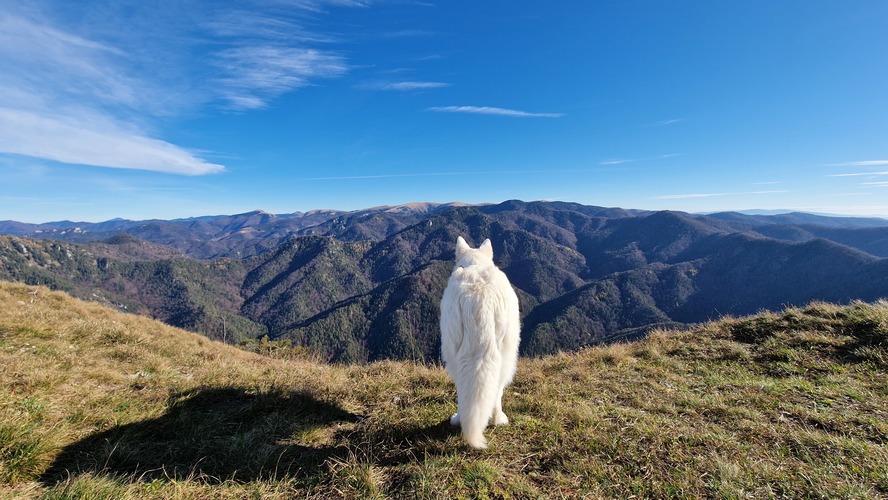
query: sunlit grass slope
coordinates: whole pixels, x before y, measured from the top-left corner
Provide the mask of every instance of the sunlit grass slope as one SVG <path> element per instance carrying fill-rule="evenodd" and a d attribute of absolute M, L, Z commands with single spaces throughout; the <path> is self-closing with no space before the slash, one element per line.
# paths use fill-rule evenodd
<path fill-rule="evenodd" d="M 664 497 L 888 497 L 888 303 L 836 306 L 824 304 L 707 324 L 686 332 L 657 332 L 645 341 L 520 362 L 516 383 L 506 392 L 505 408 L 513 424 L 486 431 L 492 448 L 485 452 L 470 451 L 445 421 L 455 409 L 453 388 L 441 368 L 389 362 L 360 366 L 326 366 L 308 360 L 263 358 L 141 317 L 122 314 L 45 289 L 0 282 L 0 497 L 92 498 L 395 497 L 461 498 Z"/>

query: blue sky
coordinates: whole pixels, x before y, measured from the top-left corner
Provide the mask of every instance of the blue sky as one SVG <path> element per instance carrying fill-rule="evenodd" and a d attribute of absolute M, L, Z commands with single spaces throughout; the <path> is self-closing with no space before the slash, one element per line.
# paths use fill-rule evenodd
<path fill-rule="evenodd" d="M 881 1 L 512 1 L 310 0 L 174 1 L 52 1 L 0 2 L 0 219 L 27 221 L 171 218 L 262 210 L 279 214 L 327 207 L 348 210 L 416 201 L 484 203 L 509 199 L 577 201 L 584 204 L 698 212 L 750 209 L 781 209 L 888 217 L 888 3 Z"/>

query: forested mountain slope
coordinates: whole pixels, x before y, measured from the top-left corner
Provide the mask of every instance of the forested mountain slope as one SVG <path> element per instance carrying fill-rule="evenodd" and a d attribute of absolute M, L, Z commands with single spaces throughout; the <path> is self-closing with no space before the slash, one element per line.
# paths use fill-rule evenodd
<path fill-rule="evenodd" d="M 511 201 L 496 205 L 472 206 L 436 205 L 378 209 L 331 217 L 300 231 L 314 235 L 251 239 L 254 249 L 269 248 L 245 259 L 195 260 L 160 246 L 120 234 L 107 241 L 76 244 L 0 236 L 0 277 L 50 286 L 132 310 L 229 342 L 267 336 L 308 347 L 329 360 L 351 362 L 392 358 L 431 361 L 438 360 L 438 303 L 452 265 L 454 242 L 460 234 L 476 245 L 486 238 L 492 239 L 496 263 L 505 271 L 518 292 L 524 320 L 522 353 L 538 355 L 644 335 L 652 326 L 692 324 L 728 314 L 745 314 L 818 300 L 842 303 L 888 297 L 888 261 L 882 255 L 886 227 L 877 227 L 878 220 L 849 219 L 844 228 L 831 218 L 801 214 L 783 216 L 695 215 L 678 212 L 648 212 L 565 203 Z M 241 234 L 259 234 L 276 217 L 255 212 L 246 219 L 239 216 L 213 223 Z"/>

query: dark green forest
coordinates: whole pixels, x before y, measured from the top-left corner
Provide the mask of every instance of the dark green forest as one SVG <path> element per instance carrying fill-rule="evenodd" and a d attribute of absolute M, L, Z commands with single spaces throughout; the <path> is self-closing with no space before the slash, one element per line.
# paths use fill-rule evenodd
<path fill-rule="evenodd" d="M 888 296 L 888 220 L 833 218 L 809 215 L 747 216 L 732 213 L 707 216 L 675 212 L 647 212 L 564 203 L 511 201 L 497 205 L 424 207 L 420 210 L 372 210 L 353 213 L 324 212 L 293 220 L 259 212 L 189 221 L 155 221 L 130 228 L 78 232 L 64 241 L 23 236 L 0 236 L 0 279 L 44 285 L 234 344 L 262 339 L 289 343 L 330 362 L 355 362 L 396 359 L 432 362 L 439 360 L 438 303 L 452 265 L 454 241 L 459 234 L 476 244 L 488 237 L 493 241 L 496 262 L 506 273 L 519 294 L 523 319 L 521 354 L 535 356 L 644 336 L 652 327 L 677 327 L 729 315 L 741 315 L 819 300 L 832 302 L 871 301 Z M 201 239 L 211 228 L 215 237 Z"/>

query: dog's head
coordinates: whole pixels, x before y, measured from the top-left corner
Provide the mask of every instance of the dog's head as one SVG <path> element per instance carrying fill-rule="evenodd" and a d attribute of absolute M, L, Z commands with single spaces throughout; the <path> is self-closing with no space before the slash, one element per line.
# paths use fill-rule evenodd
<path fill-rule="evenodd" d="M 467 267 L 473 265 L 479 265 L 492 264 L 493 260 L 493 253 L 491 241 L 487 239 L 476 249 L 471 248 L 464 239 L 463 237 L 459 236 L 456 245 L 456 267 Z"/>

